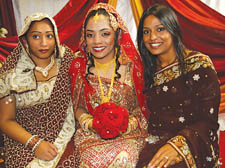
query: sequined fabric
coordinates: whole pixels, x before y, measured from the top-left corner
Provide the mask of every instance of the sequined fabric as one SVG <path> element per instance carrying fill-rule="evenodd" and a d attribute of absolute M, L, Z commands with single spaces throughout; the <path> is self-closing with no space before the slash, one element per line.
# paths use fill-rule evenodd
<path fill-rule="evenodd" d="M 148 163 L 159 148 L 166 143 L 171 142 L 175 145 L 179 153 L 183 155 L 183 161 L 171 167 L 180 168 L 188 167 L 192 168 L 199 167 L 211 168 L 218 167 L 218 161 L 219 153 L 217 129 L 218 129 L 218 109 L 220 101 L 220 95 L 219 82 L 213 65 L 209 57 L 198 52 L 189 52 L 187 59 L 186 57 L 187 67 L 187 73 L 182 76 L 178 69 L 177 63 L 172 64 L 157 72 L 154 79 L 155 83 L 152 85 L 147 94 L 148 107 L 151 111 L 151 115 L 149 117 L 149 130 L 150 134 L 164 137 L 163 139 L 157 142 L 157 144 L 150 144 L 145 147 L 140 156 L 138 167 L 142 167 Z M 151 149 L 154 152 L 150 154 Z M 186 159 L 187 163 L 184 162 Z"/>
<path fill-rule="evenodd" d="M 80 128 L 77 131 L 75 135 L 75 145 L 77 146 L 80 159 L 80 167 L 93 168 L 110 167 L 131 168 L 135 167 L 136 163 L 138 159 L 138 155 L 140 151 L 143 147 L 145 143 L 145 132 L 147 128 L 147 124 L 146 120 L 138 106 L 138 104 L 134 89 L 131 80 L 131 76 L 130 69 L 131 64 L 127 64 L 126 72 L 126 79 L 124 83 L 122 83 L 115 81 L 110 102 L 111 101 L 115 103 L 124 107 L 129 111 L 130 115 L 135 115 L 138 120 L 139 126 L 136 130 L 127 135 L 122 136 L 111 140 L 105 140 L 101 139 L 98 135 L 92 132 L 87 132 Z M 101 97 L 98 79 L 96 76 L 89 76 L 88 80 L 95 90 L 96 94 L 92 94 L 88 95 L 90 102 L 91 106 L 94 108 L 101 103 Z M 85 98 L 83 90 L 81 90 L 81 93 L 78 106 L 87 109 L 85 102 Z M 107 92 L 110 86 L 111 79 L 102 78 L 103 89 Z"/>
<path fill-rule="evenodd" d="M 119 105 L 124 106 L 128 110 L 130 114 L 134 114 L 138 124 L 137 129 L 130 133 L 114 139 L 108 140 L 101 139 L 97 134 L 90 132 L 85 132 L 78 126 L 79 129 L 76 131 L 75 140 L 77 153 L 79 153 L 80 163 L 79 167 L 94 168 L 112 167 L 121 168 L 125 167 L 130 168 L 135 167 L 139 153 L 145 143 L 144 139 L 146 135 L 147 126 L 146 117 L 149 113 L 145 103 L 145 98 L 142 91 L 144 86 L 143 77 L 143 68 L 140 56 L 135 47 L 124 23 L 119 15 L 111 5 L 104 3 L 98 3 L 88 11 L 89 14 L 92 10 L 96 10 L 100 8 L 105 9 L 109 15 L 110 23 L 114 31 L 118 28 L 121 30 L 118 39 L 118 43 L 120 47 L 119 63 L 127 68 L 125 77 L 126 79 L 124 83 L 114 80 L 113 89 L 111 97 L 111 100 Z M 73 103 L 75 111 L 79 107 L 84 107 L 90 114 L 96 106 L 100 104 L 101 95 L 100 94 L 98 78 L 96 76 L 88 75 L 88 82 L 85 77 L 87 70 L 87 64 L 88 56 L 85 50 L 86 43 L 84 36 L 84 27 L 81 36 L 79 52 L 76 53 L 77 58 L 73 60 L 70 69 L 72 88 Z M 111 79 L 101 78 L 103 85 L 104 92 L 108 92 Z"/>

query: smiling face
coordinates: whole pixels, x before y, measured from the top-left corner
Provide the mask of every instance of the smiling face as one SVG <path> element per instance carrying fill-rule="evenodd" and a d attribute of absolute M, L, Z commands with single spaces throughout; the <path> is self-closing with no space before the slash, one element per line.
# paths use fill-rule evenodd
<path fill-rule="evenodd" d="M 171 34 L 167 31 L 165 27 L 160 21 L 158 18 L 152 15 L 150 15 L 145 18 L 143 26 L 143 40 L 146 48 L 154 55 L 163 56 L 176 55 Z"/>
<path fill-rule="evenodd" d="M 95 16 L 90 18 L 87 23 L 86 30 L 86 42 L 88 51 L 92 53 L 92 54 L 98 62 L 105 63 L 113 59 L 114 55 L 115 39 L 115 33 L 111 26 L 109 21 L 109 17 L 102 14 L 99 14 L 95 19 Z"/>
<path fill-rule="evenodd" d="M 32 24 L 26 36 L 27 41 L 29 48 L 31 56 L 31 57 L 34 61 L 40 59 L 49 59 L 49 58 L 52 54 L 54 52 L 55 44 L 55 37 L 52 25 L 48 19 L 45 19 L 41 21 L 36 21 L 33 23 Z"/>

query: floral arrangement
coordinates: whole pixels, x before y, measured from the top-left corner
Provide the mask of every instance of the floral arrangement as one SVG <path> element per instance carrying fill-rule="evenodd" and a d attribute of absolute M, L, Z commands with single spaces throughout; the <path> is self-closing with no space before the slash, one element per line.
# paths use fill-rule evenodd
<path fill-rule="evenodd" d="M 129 114 L 125 107 L 121 107 L 123 106 L 118 106 L 114 103 L 110 102 L 106 102 L 106 103 L 101 104 L 94 109 L 93 114 L 93 127 L 97 132 L 103 139 L 107 139 L 114 138 L 120 135 L 124 132 L 125 132 L 128 126 Z"/>

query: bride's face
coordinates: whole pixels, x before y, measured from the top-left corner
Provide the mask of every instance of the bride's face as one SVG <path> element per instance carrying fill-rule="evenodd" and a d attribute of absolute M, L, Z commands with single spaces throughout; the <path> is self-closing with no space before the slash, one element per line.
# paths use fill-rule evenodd
<path fill-rule="evenodd" d="M 98 62 L 105 63 L 109 61 L 114 58 L 115 38 L 115 32 L 111 26 L 110 24 L 109 17 L 102 14 L 98 15 L 96 15 L 90 18 L 87 23 L 86 30 L 86 39 L 87 47 L 88 51 L 92 53 L 92 54 Z"/>

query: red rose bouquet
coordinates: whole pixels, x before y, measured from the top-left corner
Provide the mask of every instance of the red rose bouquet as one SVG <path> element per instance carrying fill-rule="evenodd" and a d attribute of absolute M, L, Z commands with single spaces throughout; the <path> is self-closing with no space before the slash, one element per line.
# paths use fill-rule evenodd
<path fill-rule="evenodd" d="M 93 113 L 93 127 L 102 138 L 106 139 L 113 138 L 118 136 L 122 133 L 125 132 L 128 126 L 129 114 L 125 107 L 118 106 L 114 103 L 110 102 L 105 103 L 101 104 L 94 109 L 92 115 Z"/>

